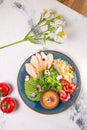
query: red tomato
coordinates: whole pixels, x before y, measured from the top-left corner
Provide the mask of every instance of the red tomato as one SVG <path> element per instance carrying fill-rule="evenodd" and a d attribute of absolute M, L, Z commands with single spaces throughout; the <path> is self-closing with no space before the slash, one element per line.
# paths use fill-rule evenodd
<path fill-rule="evenodd" d="M 75 91 L 76 87 L 76 86 L 72 81 L 71 83 L 64 79 L 59 80 L 61 81 L 62 87 L 62 91 L 58 94 L 60 95 L 60 99 L 63 103 L 64 102 L 68 101 L 71 97 L 72 93 Z"/>
<path fill-rule="evenodd" d="M 9 84 L 8 86 L 8 84 L 3 82 L 4 83 L 0 83 L 0 97 L 2 97 L 7 96 L 10 92 L 11 88 Z"/>
<path fill-rule="evenodd" d="M 14 110 L 16 107 L 16 102 L 13 98 L 9 97 L 4 98 L 1 102 L 1 110 L 5 113 L 11 113 L 13 110 L 14 112 Z"/>
<path fill-rule="evenodd" d="M 66 102 L 67 101 L 71 98 L 70 93 L 66 93 L 63 89 L 60 93 L 60 99 L 62 102 Z"/>

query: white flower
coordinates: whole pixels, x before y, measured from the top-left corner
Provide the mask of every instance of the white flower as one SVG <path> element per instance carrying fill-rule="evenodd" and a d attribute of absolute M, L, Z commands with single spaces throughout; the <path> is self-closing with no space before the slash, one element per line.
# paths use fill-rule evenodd
<path fill-rule="evenodd" d="M 63 30 L 63 27 L 61 26 L 59 26 L 56 31 L 57 34 Z"/>
<path fill-rule="evenodd" d="M 31 95 L 31 98 L 35 98 L 36 97 L 36 93 L 34 91 Z"/>
<path fill-rule="evenodd" d="M 42 13 L 42 17 L 46 19 L 54 17 L 55 13 L 53 10 L 48 10 L 44 9 Z"/>
<path fill-rule="evenodd" d="M 55 78 L 58 80 L 62 79 L 63 78 L 62 75 L 59 75 Z"/>
<path fill-rule="evenodd" d="M 45 70 L 45 76 L 50 76 L 50 71 L 49 70 Z"/>
<path fill-rule="evenodd" d="M 55 33 L 55 41 L 59 41 L 60 42 L 64 39 L 66 38 L 66 34 L 65 31 L 64 31 L 62 26 L 59 26 Z"/>
<path fill-rule="evenodd" d="M 51 26 L 55 28 L 55 29 L 59 27 L 60 26 L 64 26 L 65 25 L 65 21 L 63 19 L 61 15 L 57 15 L 59 16 L 56 16 L 55 20 L 51 23 Z"/>
<path fill-rule="evenodd" d="M 24 76 L 25 81 L 28 81 L 29 80 L 29 76 L 27 75 Z"/>

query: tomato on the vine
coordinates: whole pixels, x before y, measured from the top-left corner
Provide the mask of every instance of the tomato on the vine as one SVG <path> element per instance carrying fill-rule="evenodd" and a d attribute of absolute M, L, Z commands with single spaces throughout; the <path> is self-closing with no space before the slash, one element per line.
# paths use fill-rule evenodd
<path fill-rule="evenodd" d="M 15 110 L 16 106 L 16 102 L 13 98 L 9 97 L 7 97 L 2 100 L 0 105 L 2 112 L 6 113 L 10 113 Z"/>
<path fill-rule="evenodd" d="M 2 82 L 1 84 L 0 82 L 0 97 L 4 97 L 8 95 L 10 93 L 11 89 L 10 85 L 6 83 Z"/>

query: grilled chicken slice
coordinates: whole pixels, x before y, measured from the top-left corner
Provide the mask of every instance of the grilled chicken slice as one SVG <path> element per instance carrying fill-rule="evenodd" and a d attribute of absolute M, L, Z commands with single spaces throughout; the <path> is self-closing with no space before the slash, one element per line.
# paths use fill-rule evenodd
<path fill-rule="evenodd" d="M 36 56 L 38 60 L 38 67 L 40 73 L 43 69 L 42 62 L 42 60 L 41 55 L 38 53 L 36 53 Z"/>
<path fill-rule="evenodd" d="M 52 65 L 53 61 L 53 54 L 48 54 L 47 57 L 48 67 L 47 65 L 48 70 Z"/>
<path fill-rule="evenodd" d="M 36 79 L 38 78 L 38 75 L 34 66 L 30 63 L 26 63 L 25 66 L 27 73 L 31 76 Z"/>
<path fill-rule="evenodd" d="M 39 62 L 39 72 L 40 72 L 45 69 L 45 62 L 44 64 L 45 60 L 44 62 L 41 55 L 42 54 L 36 53 L 36 56 Z"/>
<path fill-rule="evenodd" d="M 32 64 L 36 69 L 38 74 L 39 72 L 39 62 L 37 57 L 35 56 L 37 55 L 33 55 L 31 58 L 30 64 L 31 62 Z"/>
<path fill-rule="evenodd" d="M 43 70 L 46 69 L 47 69 L 48 63 L 47 59 L 47 55 L 43 52 L 40 53 L 41 55 L 42 62 Z"/>
<path fill-rule="evenodd" d="M 48 69 L 52 66 L 53 60 L 53 55 L 51 54 L 46 55 L 44 52 L 40 52 L 42 53 L 37 53 L 31 57 L 31 59 L 30 63 L 26 63 L 25 67 L 28 74 L 34 78 L 38 78 L 39 73 L 44 70 L 47 69 Z"/>

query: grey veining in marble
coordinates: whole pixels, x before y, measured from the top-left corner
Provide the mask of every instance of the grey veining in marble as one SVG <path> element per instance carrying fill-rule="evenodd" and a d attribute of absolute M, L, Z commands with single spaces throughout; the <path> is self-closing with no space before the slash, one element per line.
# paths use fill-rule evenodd
<path fill-rule="evenodd" d="M 78 100 L 77 102 L 76 100 L 76 102 L 72 107 L 69 112 L 69 117 L 71 121 L 72 119 L 72 122 L 74 122 L 79 126 L 80 130 L 86 130 L 87 128 L 87 106 L 85 104 L 87 103 L 87 99 L 86 92 L 82 91 Z"/>
<path fill-rule="evenodd" d="M 5 128 L 6 122 L 4 113 L 0 113 L 0 130 L 5 130 Z"/>
<path fill-rule="evenodd" d="M 24 11 L 25 12 L 25 16 L 26 14 L 28 18 L 28 23 L 31 28 L 35 26 L 36 23 L 33 21 L 35 21 L 33 15 L 34 17 L 34 12 L 35 14 L 34 10 L 31 10 L 29 13 L 28 10 L 26 8 L 21 2 L 15 1 L 13 4 L 15 5 L 13 6 L 19 9 Z M 41 31 L 37 28 L 38 29 L 35 29 L 33 33 L 36 33 Z"/>
<path fill-rule="evenodd" d="M 0 0 L 0 4 L 2 4 L 4 0 Z"/>
<path fill-rule="evenodd" d="M 25 10 L 24 4 L 23 6 L 22 3 L 21 3 L 17 1 L 16 0 L 13 4 L 15 5 L 13 6 L 19 9 Z"/>

